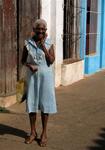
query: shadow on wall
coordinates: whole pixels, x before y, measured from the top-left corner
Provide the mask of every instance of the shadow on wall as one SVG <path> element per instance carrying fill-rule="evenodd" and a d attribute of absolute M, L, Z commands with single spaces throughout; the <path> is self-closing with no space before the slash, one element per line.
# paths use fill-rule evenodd
<path fill-rule="evenodd" d="M 96 139 L 92 141 L 95 143 L 95 146 L 91 146 L 86 149 L 89 150 L 105 150 L 105 128 L 102 128 L 100 134 L 99 132 L 99 137 Z"/>
<path fill-rule="evenodd" d="M 24 138 L 26 137 L 27 133 L 22 130 L 12 127 L 2 124 L 0 124 L 0 135 L 9 134 L 13 135 Z"/>

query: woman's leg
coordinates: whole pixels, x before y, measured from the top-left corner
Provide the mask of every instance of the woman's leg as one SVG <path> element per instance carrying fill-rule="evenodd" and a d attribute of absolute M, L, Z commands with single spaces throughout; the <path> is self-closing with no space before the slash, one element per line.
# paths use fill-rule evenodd
<path fill-rule="evenodd" d="M 32 143 L 37 137 L 36 128 L 36 113 L 31 113 L 29 114 L 30 124 L 31 130 L 31 134 L 25 138 L 25 143 L 28 144 Z"/>
<path fill-rule="evenodd" d="M 41 112 L 42 128 L 41 138 L 40 145 L 41 146 L 46 146 L 47 140 L 47 126 L 49 114 L 47 113 L 45 113 Z"/>
<path fill-rule="evenodd" d="M 31 135 L 36 135 L 36 113 L 29 113 L 30 124 L 31 130 Z"/>

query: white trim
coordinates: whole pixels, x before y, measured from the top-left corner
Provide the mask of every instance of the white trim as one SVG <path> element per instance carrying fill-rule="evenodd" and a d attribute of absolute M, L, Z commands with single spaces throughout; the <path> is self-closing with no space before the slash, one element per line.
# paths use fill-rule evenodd
<path fill-rule="evenodd" d="M 90 13 L 101 14 L 101 12 L 95 11 L 87 11 L 87 13 L 90 12 Z"/>

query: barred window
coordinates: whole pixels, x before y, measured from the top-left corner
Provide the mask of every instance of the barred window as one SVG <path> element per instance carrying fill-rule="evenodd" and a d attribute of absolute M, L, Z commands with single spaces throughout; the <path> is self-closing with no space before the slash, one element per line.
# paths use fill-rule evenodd
<path fill-rule="evenodd" d="M 64 46 L 63 49 L 63 56 L 64 60 L 69 60 L 67 59 L 71 60 L 71 61 L 80 59 L 80 40 L 81 36 L 80 31 L 80 20 L 82 9 L 80 6 L 80 1 L 82 0 L 64 0 L 64 29 L 63 46 Z"/>
<path fill-rule="evenodd" d="M 97 32 L 97 25 L 98 11 L 98 0 L 87 0 L 87 19 L 86 34 L 86 55 L 92 54 L 96 52 L 96 45 L 98 33 Z"/>

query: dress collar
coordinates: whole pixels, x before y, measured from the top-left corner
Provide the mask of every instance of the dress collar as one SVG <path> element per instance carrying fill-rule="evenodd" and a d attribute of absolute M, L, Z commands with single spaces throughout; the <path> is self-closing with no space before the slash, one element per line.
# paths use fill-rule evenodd
<path fill-rule="evenodd" d="M 34 40 L 32 38 L 28 40 L 30 41 L 29 42 L 32 46 L 37 47 L 37 46 Z"/>

